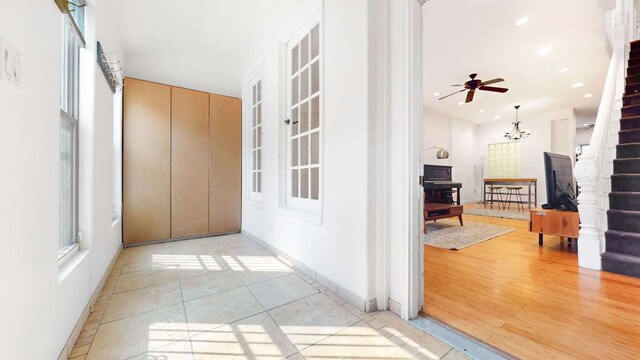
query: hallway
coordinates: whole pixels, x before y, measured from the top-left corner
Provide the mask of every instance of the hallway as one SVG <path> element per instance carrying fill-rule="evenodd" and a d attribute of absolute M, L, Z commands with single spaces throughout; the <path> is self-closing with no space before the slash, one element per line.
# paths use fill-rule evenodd
<path fill-rule="evenodd" d="M 327 288 L 291 266 L 285 261 L 241 234 L 127 248 L 122 252 L 69 357 L 74 360 L 97 359 L 281 359 L 362 358 L 407 359 L 464 359 L 463 355 L 442 342 L 404 322 L 388 311 L 368 314 L 362 312 Z"/>

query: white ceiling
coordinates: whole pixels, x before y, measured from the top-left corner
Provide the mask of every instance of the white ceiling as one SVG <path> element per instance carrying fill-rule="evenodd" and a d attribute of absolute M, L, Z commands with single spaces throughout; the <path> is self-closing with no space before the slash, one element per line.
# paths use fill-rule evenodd
<path fill-rule="evenodd" d="M 578 112 L 592 114 L 597 110 L 605 80 L 609 59 L 603 28 L 604 8 L 608 6 L 599 0 L 430 0 L 424 7 L 424 73 L 425 107 L 441 113 L 479 123 L 494 122 L 497 115 L 502 120 L 514 118 L 513 106 L 519 104 L 521 116 L 536 114 L 574 107 Z M 440 101 L 433 94 L 439 91 L 443 96 L 456 90 L 450 84 L 463 84 L 471 73 L 478 73 L 478 78 L 484 80 L 502 77 L 507 81 L 493 85 L 510 88 L 505 94 L 477 91 L 473 103 L 458 105 L 465 97 L 465 92 Z M 516 26 L 515 21 L 526 16 L 530 19 L 524 26 Z M 541 55 L 539 50 L 545 46 L 550 50 L 547 55 Z M 559 75 L 558 70 L 565 67 L 571 70 Z M 580 88 L 572 88 L 577 81 L 585 85 Z M 583 96 L 588 93 L 594 94 L 590 99 Z"/>
<path fill-rule="evenodd" d="M 117 0 L 120 10 L 119 25 L 125 57 L 125 71 L 128 76 L 139 77 L 150 80 L 236 96 L 240 95 L 240 80 L 247 67 L 258 58 L 260 51 L 257 46 L 260 35 L 263 0 L 191 0 L 187 1 L 165 0 Z"/>

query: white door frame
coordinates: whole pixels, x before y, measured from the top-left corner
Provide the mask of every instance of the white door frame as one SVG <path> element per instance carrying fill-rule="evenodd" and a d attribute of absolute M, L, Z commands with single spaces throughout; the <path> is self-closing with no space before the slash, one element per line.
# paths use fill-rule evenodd
<path fill-rule="evenodd" d="M 424 248 L 422 238 L 424 223 L 422 219 L 422 185 L 419 180 L 422 173 L 423 111 L 423 54 L 422 49 L 423 43 L 422 6 L 425 0 L 403 0 L 402 10 L 404 54 L 403 64 L 405 68 L 404 73 L 404 87 L 406 92 L 403 97 L 406 112 L 403 117 L 403 132 L 406 140 L 404 152 L 405 166 L 404 182 L 406 191 L 404 208 L 406 212 L 405 223 L 406 228 L 404 232 L 405 246 L 404 256 L 405 260 L 404 289 L 401 311 L 401 317 L 406 320 L 416 318 L 423 307 L 424 297 Z"/>
<path fill-rule="evenodd" d="M 377 309 L 389 309 L 400 314 L 403 319 L 408 320 L 417 317 L 423 305 L 424 272 L 422 239 L 423 223 L 421 219 L 422 189 L 419 178 L 422 173 L 422 139 L 423 95 L 422 72 L 422 0 L 369 0 L 370 24 L 369 38 L 370 60 L 370 83 L 369 106 L 371 123 L 369 137 L 369 164 L 370 168 L 369 187 L 369 238 L 372 244 L 369 254 L 371 258 L 369 272 L 373 280 L 369 284 L 369 297 L 377 299 Z M 392 286 L 396 290 L 393 301 L 389 300 Z"/>

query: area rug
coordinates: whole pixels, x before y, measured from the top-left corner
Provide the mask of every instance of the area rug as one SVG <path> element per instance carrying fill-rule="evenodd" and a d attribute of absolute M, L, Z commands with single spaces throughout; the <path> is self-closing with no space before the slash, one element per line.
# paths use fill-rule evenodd
<path fill-rule="evenodd" d="M 440 220 L 436 222 L 431 222 L 427 224 L 427 233 L 424 238 L 425 244 L 446 249 L 457 250 L 465 248 L 491 239 L 510 232 L 516 229 L 480 223 L 471 223 L 467 222 L 464 226 L 460 226 L 457 221 L 449 220 Z"/>
<path fill-rule="evenodd" d="M 476 208 L 465 208 L 464 211 L 465 214 L 482 216 L 502 218 L 512 219 L 519 220 L 527 220 L 528 222 L 530 216 L 529 212 L 524 212 L 501 210 L 492 209 Z"/>

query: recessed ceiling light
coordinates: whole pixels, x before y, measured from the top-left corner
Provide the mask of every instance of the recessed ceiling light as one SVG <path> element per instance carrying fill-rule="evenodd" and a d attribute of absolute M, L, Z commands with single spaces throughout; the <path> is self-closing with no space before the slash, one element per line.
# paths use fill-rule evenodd
<path fill-rule="evenodd" d="M 486 112 L 482 109 L 478 111 L 480 112 L 478 113 L 482 113 Z"/>
<path fill-rule="evenodd" d="M 521 17 L 523 18 L 519 18 L 515 23 L 516 26 L 521 26 L 526 24 L 529 20 L 529 18 L 527 17 Z"/>
<path fill-rule="evenodd" d="M 584 126 L 587 127 L 591 125 L 589 123 L 585 123 Z"/>
<path fill-rule="evenodd" d="M 574 83 L 572 87 L 575 88 L 579 88 L 584 86 L 585 85 L 581 82 L 578 82 Z"/>
<path fill-rule="evenodd" d="M 583 96 L 586 98 L 591 98 L 593 95 L 594 94 L 588 93 Z"/>
<path fill-rule="evenodd" d="M 465 103 L 461 101 L 457 104 L 460 105 L 464 105 Z"/>
<path fill-rule="evenodd" d="M 544 46 L 539 49 L 539 53 L 541 56 L 548 55 L 550 53 L 551 49 L 552 48 L 548 46 Z"/>
<path fill-rule="evenodd" d="M 494 116 L 494 119 L 500 119 L 500 117 L 501 116 L 498 115 Z"/>
<path fill-rule="evenodd" d="M 434 96 L 436 96 L 436 97 L 441 95 L 441 93 L 440 92 L 436 92 L 435 91 Z"/>
<path fill-rule="evenodd" d="M 569 68 L 565 68 L 567 67 L 563 68 L 562 68 L 558 70 L 559 75 L 560 74 L 565 73 L 569 71 Z"/>

